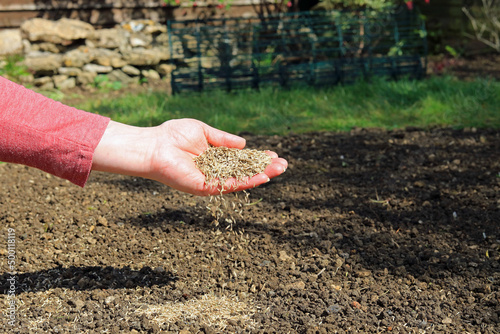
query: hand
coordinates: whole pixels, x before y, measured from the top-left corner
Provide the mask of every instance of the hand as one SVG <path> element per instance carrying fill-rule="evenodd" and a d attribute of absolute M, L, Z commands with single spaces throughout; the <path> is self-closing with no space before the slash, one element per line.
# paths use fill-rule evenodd
<path fill-rule="evenodd" d="M 145 128 L 134 127 L 111 121 L 107 128 L 101 141 L 95 150 L 92 169 L 95 170 L 142 177 L 155 180 L 181 191 L 197 195 L 212 195 L 220 193 L 220 188 L 205 185 L 205 177 L 196 167 L 193 159 L 207 149 L 209 145 L 241 149 L 245 147 L 245 139 L 211 127 L 204 123 L 193 119 L 180 119 L 168 121 L 157 127 Z M 243 182 L 233 179 L 229 179 L 224 186 L 225 192 L 240 191 L 258 186 L 283 173 L 287 167 L 287 161 L 278 157 L 276 153 L 268 151 L 267 153 L 272 157 L 271 165 L 267 166 L 264 172 L 256 175 Z"/>

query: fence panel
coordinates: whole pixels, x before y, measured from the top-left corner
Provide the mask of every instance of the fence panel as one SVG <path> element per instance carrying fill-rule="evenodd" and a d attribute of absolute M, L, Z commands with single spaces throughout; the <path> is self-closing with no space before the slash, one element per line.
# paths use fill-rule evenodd
<path fill-rule="evenodd" d="M 241 18 L 177 21 L 168 21 L 171 57 L 177 61 L 177 67 L 172 74 L 172 87 L 174 94 L 182 91 L 220 89 L 258 88 L 266 84 L 286 86 L 299 84 L 324 85 L 350 82 L 375 75 L 396 78 L 407 75 L 418 78 L 425 74 L 427 49 L 425 25 L 414 12 L 403 11 L 374 14 L 369 12 L 358 12 L 318 11 L 283 14 L 261 18 Z"/>

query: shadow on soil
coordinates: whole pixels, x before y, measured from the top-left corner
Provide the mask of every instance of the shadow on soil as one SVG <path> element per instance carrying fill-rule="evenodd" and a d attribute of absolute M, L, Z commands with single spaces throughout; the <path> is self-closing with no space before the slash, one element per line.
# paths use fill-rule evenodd
<path fill-rule="evenodd" d="M 166 285 L 177 280 L 173 274 L 161 268 L 156 268 L 144 267 L 139 270 L 133 270 L 129 267 L 119 268 L 95 266 L 89 266 L 79 267 L 71 266 L 66 268 L 59 266 L 51 269 L 19 274 L 3 273 L 0 277 L 0 294 L 7 294 L 10 287 L 11 277 L 15 278 L 16 293 L 25 292 L 38 292 L 58 288 L 77 290 L 116 289 L 134 289 L 138 287 L 149 287 L 155 285 L 161 286 Z"/>

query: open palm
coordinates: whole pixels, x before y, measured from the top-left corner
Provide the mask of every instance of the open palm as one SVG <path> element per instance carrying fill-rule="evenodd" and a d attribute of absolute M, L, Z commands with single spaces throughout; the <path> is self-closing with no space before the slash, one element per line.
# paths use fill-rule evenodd
<path fill-rule="evenodd" d="M 159 126 L 150 128 L 138 128 L 112 122 L 96 150 L 94 161 L 94 169 L 98 170 L 138 176 L 156 180 L 178 190 L 197 195 L 210 195 L 220 193 L 220 188 L 205 184 L 205 176 L 195 167 L 194 158 L 206 150 L 210 145 L 241 149 L 245 147 L 245 139 L 214 128 L 200 121 L 192 119 L 179 119 L 168 121 Z M 276 153 L 268 151 L 272 159 L 271 164 L 267 166 L 264 172 L 243 181 L 229 179 L 224 186 L 225 192 L 239 191 L 258 186 L 283 173 L 287 167 L 287 161 L 278 157 Z"/>
<path fill-rule="evenodd" d="M 205 151 L 209 145 L 242 149 L 245 145 L 245 139 L 216 129 L 196 120 L 189 119 L 167 121 L 157 129 L 159 133 L 155 153 L 152 158 L 151 164 L 155 179 L 176 189 L 198 195 L 218 194 L 221 190 L 213 186 L 208 186 L 205 182 L 205 177 L 196 167 L 193 159 Z M 224 188 L 228 191 L 238 191 L 254 187 L 266 182 L 271 178 L 283 173 L 287 166 L 286 160 L 280 158 L 273 152 L 267 152 L 273 158 L 271 164 L 266 168 L 265 172 L 254 176 L 244 182 L 233 179 L 228 180 Z"/>

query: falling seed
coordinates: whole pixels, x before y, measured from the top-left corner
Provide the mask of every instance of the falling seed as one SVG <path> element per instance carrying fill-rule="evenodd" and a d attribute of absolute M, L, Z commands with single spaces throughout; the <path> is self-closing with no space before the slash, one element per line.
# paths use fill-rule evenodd
<path fill-rule="evenodd" d="M 238 149 L 223 147 L 216 147 L 210 146 L 206 151 L 194 159 L 196 166 L 205 176 L 205 183 L 211 186 L 220 187 L 221 193 L 217 196 L 211 196 L 207 208 L 211 214 L 215 219 L 214 223 L 217 227 L 221 219 L 228 215 L 229 217 L 222 221 L 229 223 L 228 227 L 232 228 L 233 223 L 236 221 L 235 216 L 242 216 L 242 211 L 237 209 L 249 203 L 248 193 L 244 192 L 245 196 L 242 198 L 236 194 L 228 200 L 222 194 L 226 181 L 231 178 L 235 178 L 237 182 L 241 182 L 257 174 L 262 173 L 271 162 L 271 158 L 266 152 L 252 149 Z"/>

